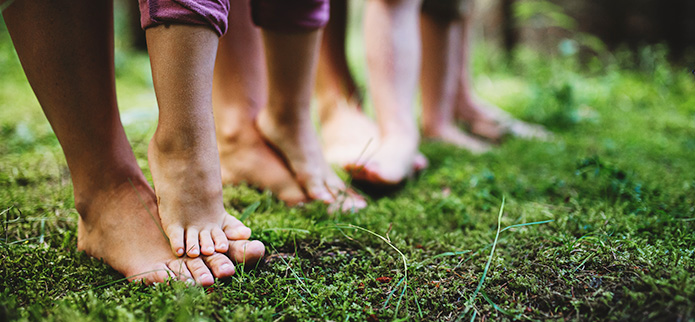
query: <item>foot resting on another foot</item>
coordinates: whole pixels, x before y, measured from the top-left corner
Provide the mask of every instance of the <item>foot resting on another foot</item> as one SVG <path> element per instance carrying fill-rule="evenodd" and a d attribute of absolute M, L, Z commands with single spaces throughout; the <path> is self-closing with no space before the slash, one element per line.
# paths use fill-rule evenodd
<path fill-rule="evenodd" d="M 214 278 L 225 278 L 234 274 L 235 268 L 230 258 L 220 253 L 194 258 L 179 258 L 173 254 L 161 229 L 155 196 L 145 179 L 135 177 L 102 191 L 89 191 L 93 195 L 80 197 L 87 202 L 77 200 L 76 205 L 80 214 L 78 226 L 78 249 L 93 257 L 102 259 L 109 265 L 132 281 L 142 281 L 149 284 L 166 282 L 171 278 L 184 281 L 192 281 L 205 287 L 214 283 Z M 248 251 L 245 256 L 239 256 L 242 241 L 227 241 L 229 252 L 237 262 L 250 261 L 257 261 L 262 255 L 257 241 L 247 242 L 254 251 Z"/>
<path fill-rule="evenodd" d="M 223 253 L 228 251 L 228 240 L 248 239 L 252 231 L 226 212 L 223 205 L 218 153 L 214 146 L 214 141 L 208 143 L 213 149 L 203 149 L 193 143 L 189 147 L 177 141 L 174 145 L 166 141 L 158 141 L 156 133 L 149 146 L 148 154 L 151 173 L 153 178 L 162 225 L 169 239 L 173 252 L 178 256 L 196 257 L 200 255 L 211 255 L 216 252 Z"/>

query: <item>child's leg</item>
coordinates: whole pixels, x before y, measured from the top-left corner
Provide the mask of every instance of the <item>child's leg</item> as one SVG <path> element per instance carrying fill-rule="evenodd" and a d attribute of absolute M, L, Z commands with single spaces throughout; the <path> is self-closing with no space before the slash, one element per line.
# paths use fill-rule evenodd
<path fill-rule="evenodd" d="M 421 26 L 423 61 L 420 81 L 421 85 L 423 136 L 453 144 L 469 150 L 474 153 L 481 153 L 490 149 L 488 144 L 467 134 L 458 128 L 454 115 L 454 104 L 457 98 L 457 93 L 461 68 L 461 60 L 460 45 L 464 24 L 461 16 L 454 14 L 458 8 L 460 1 L 456 0 L 426 0 L 421 18 Z"/>
<path fill-rule="evenodd" d="M 346 30 L 348 7 L 346 0 L 332 0 L 331 5 L 331 18 L 324 30 L 323 40 L 321 45 L 316 88 L 324 151 L 327 161 L 345 168 L 353 168 L 357 165 L 361 165 L 372 158 L 381 144 L 379 129 L 376 123 L 366 116 L 360 107 L 361 101 L 361 96 L 349 69 L 346 54 Z M 418 153 L 413 170 L 418 171 L 427 166 L 427 159 Z"/>
<path fill-rule="evenodd" d="M 215 117 L 218 147 L 220 156 L 222 181 L 226 183 L 237 184 L 244 182 L 271 191 L 280 199 L 292 205 L 306 200 L 306 196 L 281 157 L 266 144 L 254 124 L 256 116 L 262 107 L 266 105 L 267 87 L 264 50 L 260 30 L 253 24 L 249 13 L 250 7 L 248 1 L 231 1 L 229 32 L 220 38 L 215 65 L 212 100 Z"/>
<path fill-rule="evenodd" d="M 357 179 L 389 184 L 398 183 L 411 173 L 418 158 L 419 133 L 413 112 L 414 106 L 414 95 L 416 88 L 420 63 L 420 47 L 418 23 L 420 0 L 376 0 L 367 2 L 365 18 L 365 36 L 369 74 L 369 87 L 376 111 L 380 135 L 378 150 L 364 163 L 353 165 L 353 176 Z"/>
<path fill-rule="evenodd" d="M 459 0 L 465 9 L 463 12 L 462 19 L 458 22 L 461 26 L 458 36 L 460 40 L 458 44 L 458 59 L 460 63 L 457 71 L 458 75 L 456 99 L 454 103 L 454 112 L 457 120 L 467 123 L 471 132 L 481 137 L 494 141 L 498 141 L 507 134 L 528 139 L 548 139 L 553 135 L 539 125 L 531 124 L 515 119 L 497 107 L 481 100 L 475 96 L 472 84 L 471 55 L 472 32 L 475 0 Z"/>
<path fill-rule="evenodd" d="M 235 273 L 231 260 L 220 254 L 197 259 L 177 259 L 171 251 L 164 236 L 160 233 L 158 212 L 154 195 L 138 166 L 120 122 L 116 101 L 113 57 L 112 2 L 87 0 L 47 1 L 15 1 L 2 13 L 29 81 L 63 149 L 73 182 L 76 208 L 79 214 L 78 249 L 103 260 L 130 280 L 145 280 L 149 282 L 164 282 L 169 276 L 178 275 L 181 279 L 190 276 L 203 285 L 213 284 L 213 275 L 221 278 Z"/>
<path fill-rule="evenodd" d="M 145 29 L 160 113 L 157 129 L 151 141 L 148 156 L 163 225 L 175 253 L 180 256 L 185 253 L 192 257 L 227 251 L 227 239 L 247 239 L 251 231 L 235 218 L 227 213 L 223 207 L 219 159 L 216 144 L 211 102 L 212 76 L 218 37 L 208 26 L 174 25 L 161 25 Z"/>
<path fill-rule="evenodd" d="M 260 131 L 268 141 L 281 151 L 288 162 L 296 177 L 311 199 L 322 200 L 344 210 L 356 210 L 366 206 L 365 200 L 348 190 L 324 159 L 318 139 L 311 119 L 310 106 L 314 84 L 314 76 L 318 54 L 318 49 L 321 33 L 318 28 L 325 24 L 322 17 L 327 18 L 327 12 L 323 12 L 327 3 L 323 3 L 318 9 L 315 15 L 308 15 L 311 19 L 304 20 L 300 19 L 283 21 L 284 16 L 282 10 L 254 13 L 255 22 L 265 28 L 263 34 L 267 60 L 269 97 L 267 106 L 259 115 L 257 122 Z M 270 7 L 274 9 L 287 6 L 284 0 L 272 0 L 270 1 L 256 1 L 254 9 Z M 284 28 L 289 24 L 297 24 L 298 28 Z M 291 5 L 299 7 L 303 5 L 298 2 Z M 309 1 L 310 6 L 318 1 Z"/>
<path fill-rule="evenodd" d="M 349 69 L 345 49 L 347 20 L 347 0 L 332 0 L 330 11 L 330 19 L 324 30 L 321 44 L 316 83 L 316 94 L 318 105 L 318 110 L 321 126 L 321 136 L 326 160 L 332 164 L 336 164 L 343 167 L 366 160 L 374 153 L 379 143 L 379 131 L 377 125 L 362 112 L 361 105 L 361 96 Z"/>

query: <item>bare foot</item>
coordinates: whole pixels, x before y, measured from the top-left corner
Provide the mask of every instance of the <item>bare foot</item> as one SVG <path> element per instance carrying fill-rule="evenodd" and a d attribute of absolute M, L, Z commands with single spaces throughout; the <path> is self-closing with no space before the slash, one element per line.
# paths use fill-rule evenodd
<path fill-rule="evenodd" d="M 458 120 L 462 121 L 468 125 L 471 133 L 495 142 L 500 141 L 504 136 L 509 135 L 525 139 L 548 140 L 552 138 L 552 133 L 548 131 L 542 126 L 521 121 L 516 119 L 496 106 L 483 102 L 477 98 L 468 100 L 458 106 L 456 115 Z"/>
<path fill-rule="evenodd" d="M 349 107 L 347 101 L 334 108 L 325 108 L 322 110 L 330 110 L 330 114 L 323 116 L 321 124 L 321 136 L 326 160 L 331 164 L 336 164 L 343 168 L 351 164 L 357 164 L 365 161 L 368 156 L 373 156 L 380 144 L 380 135 L 377 125 L 356 107 Z"/>
<path fill-rule="evenodd" d="M 234 217 L 228 214 L 223 206 L 218 154 L 213 144 L 212 152 L 207 149 L 201 149 L 196 146 L 198 140 L 181 136 L 182 140 L 191 140 L 191 146 L 184 148 L 172 148 L 173 144 L 158 142 L 156 133 L 149 145 L 148 157 L 155 188 L 162 225 L 169 239 L 173 252 L 180 257 L 186 254 L 190 257 L 196 257 L 200 255 L 211 255 L 216 252 L 223 253 L 228 251 L 228 239 L 248 239 L 252 231 Z M 179 141 L 177 146 L 182 146 Z"/>
<path fill-rule="evenodd" d="M 427 158 L 417 150 L 417 137 L 394 135 L 382 139 L 376 124 L 370 119 L 357 107 L 350 107 L 346 101 L 331 108 L 324 108 L 325 114 L 322 119 L 322 137 L 326 158 L 330 163 L 339 165 L 350 173 L 354 179 L 379 184 L 397 184 L 412 173 L 425 169 L 428 165 Z"/>
<path fill-rule="evenodd" d="M 240 264 L 244 264 L 246 268 L 253 268 L 265 254 L 265 247 L 262 242 L 255 240 L 251 241 L 247 240 L 229 240 L 229 250 L 227 254 L 232 261 Z"/>
<path fill-rule="evenodd" d="M 322 201 L 334 205 L 331 209 L 339 208 L 344 211 L 355 211 L 366 207 L 366 201 L 355 192 L 347 188 L 340 178 L 333 171 L 325 160 L 315 131 L 310 121 L 278 121 L 271 117 L 266 108 L 259 113 L 257 120 L 257 126 L 264 139 L 281 153 L 300 184 L 310 199 Z"/>
<path fill-rule="evenodd" d="M 214 283 L 214 277 L 222 278 L 234 275 L 235 267 L 227 256 L 218 253 L 197 258 L 178 258 L 172 253 L 165 236 L 160 229 L 155 195 L 144 179 L 133 178 L 133 184 L 127 181 L 104 191 L 91 191 L 92 196 L 81 196 L 86 202 L 76 202 L 80 217 L 78 227 L 78 248 L 93 257 L 102 259 L 109 265 L 132 281 L 142 281 L 148 283 L 166 282 L 170 278 L 181 280 L 192 280 L 205 287 Z"/>
<path fill-rule="evenodd" d="M 436 140 L 455 145 L 460 148 L 466 149 L 467 150 L 474 154 L 481 154 L 488 151 L 492 148 L 488 143 L 469 135 L 453 124 L 449 124 L 445 125 L 441 125 L 436 128 L 423 128 L 423 136 L 430 139 Z"/>
<path fill-rule="evenodd" d="M 376 150 L 372 155 L 368 155 L 364 159 L 346 166 L 346 170 L 352 175 L 353 179 L 361 181 L 366 181 L 375 184 L 394 185 L 399 183 L 414 173 L 416 169 L 425 167 L 427 163 L 423 155 L 419 153 L 417 149 L 419 141 L 418 134 L 400 134 L 392 133 L 382 137 Z"/>
<path fill-rule="evenodd" d="M 222 182 L 226 184 L 239 184 L 244 182 L 262 189 L 267 189 L 289 205 L 293 205 L 307 201 L 306 196 L 290 171 L 279 155 L 268 146 L 251 122 L 249 123 L 227 135 L 218 132 L 218 146 L 220 155 Z"/>

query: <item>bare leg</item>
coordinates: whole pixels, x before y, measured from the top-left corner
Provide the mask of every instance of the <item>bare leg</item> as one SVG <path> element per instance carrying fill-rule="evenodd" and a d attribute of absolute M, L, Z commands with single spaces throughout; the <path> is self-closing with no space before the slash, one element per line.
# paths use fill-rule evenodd
<path fill-rule="evenodd" d="M 227 239 L 248 239 L 251 231 L 223 208 L 221 178 L 218 152 L 216 146 L 214 122 L 212 112 L 211 94 L 213 70 L 218 37 L 211 29 L 201 26 L 183 25 L 159 26 L 146 29 L 148 46 L 152 68 L 154 85 L 160 111 L 157 129 L 150 143 L 148 155 L 163 227 L 169 238 L 173 250 L 179 257 L 185 253 L 192 258 L 201 254 L 210 255 L 216 252 L 226 252 L 228 248 Z"/>
<path fill-rule="evenodd" d="M 361 108 L 361 96 L 349 70 L 345 48 L 347 16 L 347 0 L 332 0 L 331 5 L 330 19 L 324 30 L 323 38 L 321 45 L 317 76 L 316 93 L 324 152 L 328 162 L 344 167 L 358 163 L 368 155 L 373 155 L 379 143 L 379 130 L 376 124 L 364 114 Z"/>
<path fill-rule="evenodd" d="M 249 13 L 249 1 L 232 1 L 230 11 L 230 24 L 228 33 L 220 39 L 215 66 L 213 85 L 213 107 L 215 115 L 217 142 L 220 156 L 222 181 L 226 183 L 237 184 L 244 182 L 271 191 L 280 199 L 292 205 L 306 200 L 306 196 L 281 158 L 263 140 L 254 124 L 257 114 L 266 103 L 267 87 L 264 51 L 260 30 L 253 25 Z"/>
<path fill-rule="evenodd" d="M 471 41 L 473 14 L 473 10 L 469 10 L 468 14 L 464 16 L 461 24 L 459 48 L 459 58 L 462 63 L 458 69 L 458 81 L 456 99 L 454 103 L 454 110 L 457 120 L 467 123 L 472 133 L 484 138 L 494 141 L 498 141 L 506 135 L 511 135 L 523 138 L 544 140 L 552 138 L 552 134 L 539 125 L 531 124 L 515 119 L 499 108 L 476 97 L 473 90 L 471 72 Z"/>
<path fill-rule="evenodd" d="M 343 210 L 351 210 L 360 209 L 366 206 L 364 199 L 349 191 L 325 161 L 321 149 L 311 118 L 310 106 L 321 31 L 285 33 L 267 30 L 263 32 L 269 77 L 269 99 L 266 108 L 260 112 L 257 121 L 258 128 L 266 139 L 282 153 L 300 184 L 311 199 L 322 200 L 333 205 L 334 209 L 339 207 Z"/>
<path fill-rule="evenodd" d="M 420 60 L 420 47 L 418 27 L 418 17 L 420 0 L 400 0 L 394 1 L 377 0 L 368 2 L 365 16 L 365 37 L 370 80 L 369 87 L 376 108 L 380 139 L 376 152 L 366 156 L 366 161 L 348 166 L 355 178 L 376 183 L 393 184 L 401 181 L 412 172 L 418 153 L 419 134 L 413 113 L 414 103 L 414 94 L 417 83 Z"/>
<path fill-rule="evenodd" d="M 220 254 L 192 259 L 178 259 L 171 251 L 158 227 L 159 221 L 154 194 L 139 168 L 121 125 L 116 102 L 113 57 L 112 3 L 105 1 L 36 1 L 16 1 L 6 9 L 3 14 L 29 81 L 64 151 L 73 182 L 76 208 L 80 215 L 78 227 L 78 249 L 103 260 L 130 280 L 144 280 L 148 282 L 163 282 L 170 276 L 177 276 L 182 279 L 192 276 L 199 284 L 208 285 L 213 283 L 213 276 L 224 277 L 234 274 L 234 267 L 227 257 Z"/>
<path fill-rule="evenodd" d="M 421 25 L 423 56 L 421 82 L 423 113 L 422 111 L 423 136 L 429 138 L 443 141 L 468 150 L 474 153 L 483 153 L 490 149 L 488 144 L 467 134 L 458 128 L 454 115 L 454 104 L 457 98 L 458 82 L 462 65 L 460 49 L 461 45 L 463 28 L 461 20 L 446 22 L 437 21 L 428 14 L 421 14 Z"/>

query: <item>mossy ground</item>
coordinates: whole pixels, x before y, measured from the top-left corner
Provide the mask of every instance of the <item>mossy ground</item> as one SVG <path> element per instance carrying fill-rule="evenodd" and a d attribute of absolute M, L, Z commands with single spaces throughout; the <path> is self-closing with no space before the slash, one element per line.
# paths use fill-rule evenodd
<path fill-rule="evenodd" d="M 522 50 L 511 63 L 483 44 L 475 51 L 476 88 L 482 96 L 520 118 L 545 125 L 557 136 L 551 143 L 509 139 L 492 152 L 479 157 L 444 144 L 425 142 L 422 148 L 432 165 L 397 191 L 371 201 L 368 208 L 356 215 L 328 215 L 325 206 L 316 203 L 290 209 L 268 194 L 246 186 L 225 188 L 226 208 L 254 229 L 254 237 L 266 243 L 268 257 L 263 265 L 207 288 L 189 287 L 179 284 L 148 286 L 127 283 L 116 271 L 76 250 L 76 217 L 69 174 L 61 151 L 23 75 L 5 29 L 0 36 L 0 320 L 223 320 L 228 321 L 271 320 L 440 320 L 475 319 L 695 320 L 695 75 L 666 61 L 664 51 L 655 46 L 634 57 L 615 56 L 581 62 L 575 57 L 542 57 L 532 51 Z M 117 53 L 118 91 L 127 131 L 142 167 L 147 171 L 146 144 L 156 121 L 156 111 L 145 56 L 122 50 Z M 501 233 L 480 291 L 476 293 L 493 245 L 503 197 L 506 201 L 500 227 L 537 222 L 546 223 L 514 227 Z"/>

